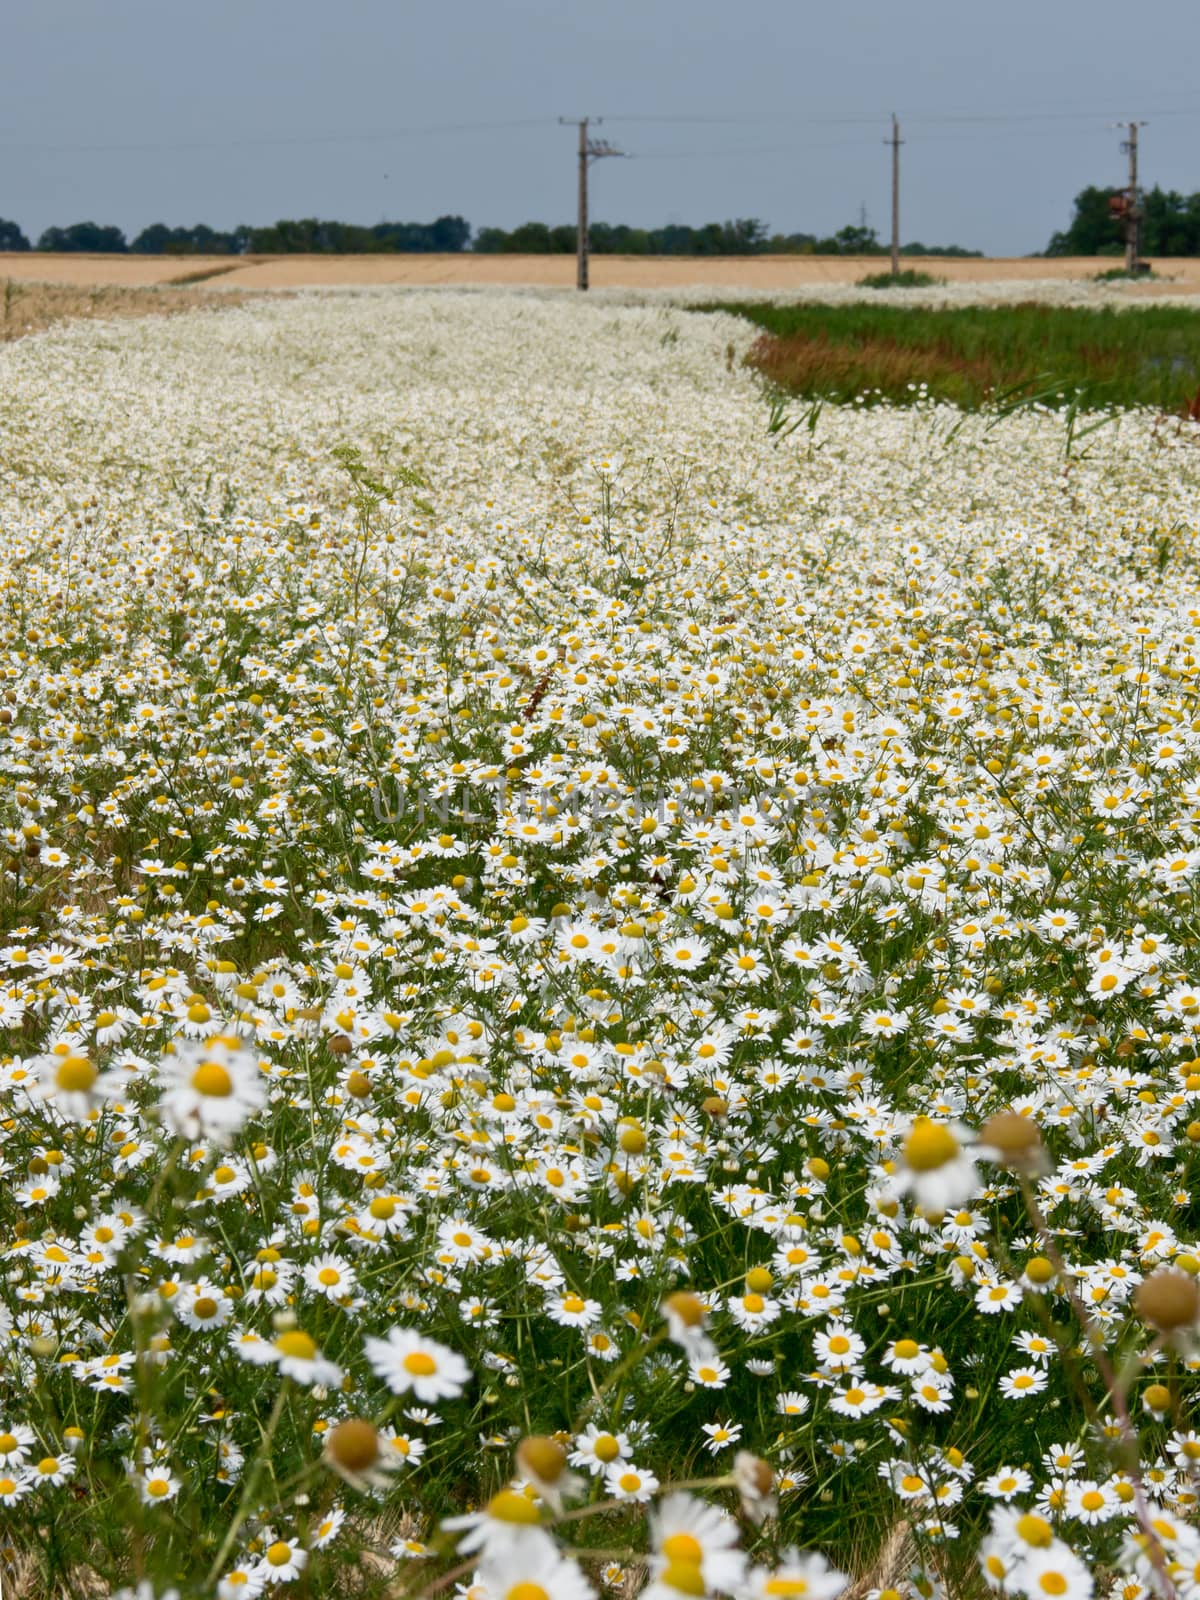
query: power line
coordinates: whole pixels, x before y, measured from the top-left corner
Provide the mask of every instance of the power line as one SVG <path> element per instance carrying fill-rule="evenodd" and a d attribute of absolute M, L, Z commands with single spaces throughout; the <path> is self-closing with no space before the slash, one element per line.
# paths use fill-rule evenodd
<path fill-rule="evenodd" d="M 543 127 L 553 124 L 554 118 L 544 117 L 420 125 L 370 132 L 283 136 L 247 136 L 221 140 L 135 142 L 104 144 L 47 144 L 31 141 L 0 141 L 0 149 L 49 152 L 117 153 L 239 149 L 250 146 L 267 147 L 283 147 L 361 143 L 384 143 L 411 137 Z"/>
<path fill-rule="evenodd" d="M 875 143 L 872 139 L 862 138 L 847 140 L 819 141 L 804 141 L 803 145 L 786 144 L 726 147 L 715 149 L 676 151 L 638 151 L 630 153 L 639 163 L 662 161 L 716 160 L 772 154 L 784 154 L 797 157 L 809 151 L 849 147 L 864 148 Z"/>
<path fill-rule="evenodd" d="M 34 140 L 0 140 L 0 150 L 97 154 L 283 148 L 364 143 L 387 143 L 406 139 L 492 131 L 510 131 L 546 127 L 556 120 L 549 116 L 405 125 L 397 128 L 321 134 L 268 135 L 249 134 L 222 139 L 108 142 L 45 142 Z M 832 117 L 780 115 L 748 117 L 633 114 L 609 117 L 608 121 L 662 126 L 823 127 L 879 126 L 879 112 Z M 1006 126 L 1045 121 L 1111 122 L 1113 111 L 1049 110 L 998 113 L 905 111 L 905 120 L 911 131 L 912 125 L 985 125 Z M 1147 109 L 1148 117 L 1200 117 L 1200 102 L 1194 104 Z M 822 141 L 818 147 L 827 148 L 840 141 Z M 922 140 L 939 136 L 916 134 Z"/>

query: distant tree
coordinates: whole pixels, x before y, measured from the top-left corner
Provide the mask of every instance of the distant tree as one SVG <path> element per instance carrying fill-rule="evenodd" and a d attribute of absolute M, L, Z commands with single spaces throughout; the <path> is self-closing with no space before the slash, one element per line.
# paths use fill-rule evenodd
<path fill-rule="evenodd" d="M 1124 198 L 1124 189 L 1088 186 L 1075 197 L 1072 220 L 1066 230 L 1054 234 L 1045 252 L 1046 256 L 1091 255 L 1120 255 L 1125 247 L 1125 221 L 1111 203 Z M 1141 196 L 1142 216 L 1140 232 L 1140 251 L 1147 256 L 1191 256 L 1200 254 L 1200 193 L 1186 196 L 1176 191 L 1165 191 L 1156 185 Z"/>
<path fill-rule="evenodd" d="M 440 253 L 457 253 L 465 250 L 469 244 L 471 233 L 470 224 L 460 215 L 444 215 L 436 219 L 429 229 L 433 240 L 432 249 Z"/>
<path fill-rule="evenodd" d="M 731 254 L 746 254 L 759 253 L 765 250 L 768 238 L 768 230 L 766 224 L 757 219 L 740 219 L 724 224 L 722 230 L 722 242 L 725 252 Z"/>
<path fill-rule="evenodd" d="M 1190 256 L 1200 254 L 1200 194 L 1185 196 L 1176 191 L 1164 191 L 1158 185 L 1143 195 L 1142 207 L 1143 213 L 1140 244 L 1142 253 L 1151 256 Z"/>
<path fill-rule="evenodd" d="M 547 224 L 537 222 L 526 222 L 510 232 L 506 249 L 511 253 L 550 253 L 553 249 L 551 231 Z"/>
<path fill-rule="evenodd" d="M 664 227 L 651 232 L 651 253 L 668 255 L 693 253 L 694 230 L 689 226 L 678 224 L 668 224 Z"/>
<path fill-rule="evenodd" d="M 790 234 L 777 233 L 771 236 L 767 242 L 767 252 L 779 254 L 797 254 L 812 253 L 816 243 L 816 235 L 798 232 Z"/>
<path fill-rule="evenodd" d="M 160 222 L 144 228 L 132 241 L 129 247 L 132 252 L 143 254 L 163 254 L 167 252 L 177 231 Z"/>
<path fill-rule="evenodd" d="M 955 258 L 981 258 L 984 252 L 969 249 L 956 245 L 939 245 L 927 246 L 919 241 L 900 245 L 900 253 L 904 255 L 921 256 L 941 256 Z"/>
<path fill-rule="evenodd" d="M 194 255 L 220 255 L 241 253 L 239 236 L 233 232 L 219 232 L 202 223 L 191 227 L 169 227 L 161 223 L 155 223 L 142 230 L 129 245 L 130 252 L 143 254 Z"/>
<path fill-rule="evenodd" d="M 818 240 L 814 247 L 816 254 L 874 255 L 884 253 L 884 246 L 880 244 L 875 228 L 858 225 L 847 225 L 830 237 Z"/>
<path fill-rule="evenodd" d="M 383 222 L 370 226 L 310 218 L 295 220 L 283 219 L 268 227 L 236 229 L 229 237 L 233 251 L 268 254 L 291 253 L 339 253 L 458 252 L 465 248 L 470 239 L 471 227 L 461 216 L 440 216 L 434 223 Z"/>
<path fill-rule="evenodd" d="M 1054 234 L 1045 252 L 1046 256 L 1097 255 L 1119 255 L 1124 247 L 1124 223 L 1112 213 L 1109 201 L 1123 192 L 1117 189 L 1088 186 L 1075 197 L 1072 220 L 1065 231 Z"/>
<path fill-rule="evenodd" d="M 0 218 L 0 251 L 11 252 L 29 251 L 31 247 L 30 242 L 17 223 Z"/>
<path fill-rule="evenodd" d="M 51 227 L 44 231 L 38 240 L 37 249 L 41 251 L 62 252 L 121 253 L 128 249 L 123 232 L 117 226 L 101 225 L 88 221 L 64 227 Z"/>

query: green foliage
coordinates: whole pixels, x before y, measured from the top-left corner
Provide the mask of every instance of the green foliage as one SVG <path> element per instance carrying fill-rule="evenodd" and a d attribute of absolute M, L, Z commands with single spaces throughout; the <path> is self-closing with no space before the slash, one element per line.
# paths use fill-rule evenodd
<path fill-rule="evenodd" d="M 1149 406 L 1173 413 L 1187 408 L 1200 386 L 1200 322 L 1191 310 L 1158 306 L 1125 310 L 1051 307 L 1029 303 L 1010 306 L 937 309 L 860 304 L 843 306 L 722 302 L 701 307 L 741 315 L 765 331 L 749 359 L 778 390 L 841 402 L 909 404 L 927 400 L 947 401 L 972 410 L 991 404 L 999 392 L 1037 385 L 1042 403 L 1063 406 Z"/>
<path fill-rule="evenodd" d="M 128 246 L 132 252 L 142 254 L 189 255 L 197 254 L 210 255 L 241 254 L 247 249 L 248 229 L 239 228 L 230 232 L 218 232 L 204 224 L 197 224 L 193 227 L 170 227 L 160 222 L 143 229 Z"/>
<path fill-rule="evenodd" d="M 102 225 L 87 221 L 64 227 L 50 227 L 43 232 L 36 245 L 39 251 L 61 252 L 124 253 L 128 248 L 124 233 L 115 225 Z"/>
<path fill-rule="evenodd" d="M 869 274 L 858 280 L 859 286 L 879 289 L 898 288 L 914 288 L 935 286 L 945 281 L 933 275 L 916 269 L 904 269 L 893 275 L 891 271 Z"/>
<path fill-rule="evenodd" d="M 0 251 L 9 252 L 21 252 L 31 250 L 30 242 L 17 223 L 0 217 Z"/>
<path fill-rule="evenodd" d="M 1143 281 L 1156 276 L 1148 266 L 1143 264 L 1140 269 L 1132 272 L 1123 267 L 1107 269 L 1092 275 L 1092 281 L 1099 283 L 1115 282 Z"/>
<path fill-rule="evenodd" d="M 1200 192 L 1186 196 L 1156 186 L 1142 195 L 1142 218 L 1139 244 L 1142 254 L 1158 257 L 1192 256 L 1200 254 Z M 1123 220 L 1111 213 L 1109 201 L 1126 193 L 1120 188 L 1088 186 L 1075 197 L 1073 219 L 1066 230 L 1053 235 L 1045 252 L 1046 256 L 1097 255 L 1118 255 L 1125 249 L 1125 226 Z"/>
<path fill-rule="evenodd" d="M 37 249 L 48 251 L 129 252 L 156 255 L 217 255 L 309 253 L 337 253 L 458 252 L 466 249 L 471 237 L 470 225 L 460 216 L 441 216 L 431 223 L 383 222 L 370 227 L 318 219 L 281 220 L 267 227 L 253 227 L 243 224 L 229 231 L 215 230 L 202 222 L 189 227 L 153 223 L 142 230 L 128 245 L 120 229 L 88 222 L 47 229 L 38 240 Z M 0 250 L 29 249 L 29 245 L 17 225 L 0 220 Z"/>
<path fill-rule="evenodd" d="M 317 219 L 282 220 L 269 227 L 243 229 L 246 252 L 268 254 L 291 253 L 454 253 L 465 249 L 470 237 L 470 227 L 462 217 L 444 216 L 429 224 L 392 222 L 383 222 L 371 227 Z"/>
<path fill-rule="evenodd" d="M 589 249 L 595 254 L 713 256 L 784 254 L 885 255 L 886 251 L 873 229 L 853 224 L 826 238 L 803 232 L 771 234 L 763 221 L 751 218 L 694 226 L 675 224 L 650 229 L 594 221 L 589 228 Z M 491 227 L 479 230 L 473 247 L 478 253 L 568 254 L 576 249 L 576 227 L 572 224 L 555 226 L 529 221 L 512 230 Z M 913 242 L 902 247 L 902 253 L 912 255 L 936 254 L 962 257 L 981 254 L 959 246 L 933 247 Z"/>

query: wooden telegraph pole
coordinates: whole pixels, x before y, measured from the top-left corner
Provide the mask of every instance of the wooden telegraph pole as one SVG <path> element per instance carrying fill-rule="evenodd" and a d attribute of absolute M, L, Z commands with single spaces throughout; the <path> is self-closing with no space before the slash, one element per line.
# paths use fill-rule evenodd
<path fill-rule="evenodd" d="M 892 138 L 884 142 L 892 144 L 892 220 L 891 243 L 891 273 L 894 279 L 899 273 L 900 231 L 899 211 L 900 177 L 899 151 L 902 141 L 899 134 L 899 124 L 895 113 L 892 113 Z"/>
<path fill-rule="evenodd" d="M 588 130 L 591 122 L 601 123 L 603 119 L 578 118 L 578 182 L 577 265 L 576 288 L 585 292 L 589 287 L 588 208 L 588 168 L 593 161 L 607 157 L 619 157 L 625 154 L 605 141 L 589 138 Z M 574 119 L 559 117 L 560 124 L 569 126 Z"/>
<path fill-rule="evenodd" d="M 1127 125 L 1128 137 L 1122 144 L 1122 149 L 1128 155 L 1129 163 L 1128 179 L 1124 212 L 1125 228 L 1125 270 L 1131 275 L 1135 275 L 1141 270 L 1139 261 L 1141 209 L 1138 190 L 1138 129 L 1146 123 L 1130 119 Z"/>

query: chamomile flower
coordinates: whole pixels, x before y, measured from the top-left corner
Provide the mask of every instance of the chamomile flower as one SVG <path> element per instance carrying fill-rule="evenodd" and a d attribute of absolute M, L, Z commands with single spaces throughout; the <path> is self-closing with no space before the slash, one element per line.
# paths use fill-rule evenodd
<path fill-rule="evenodd" d="M 163 1119 L 182 1137 L 192 1139 L 204 1138 L 219 1144 L 228 1143 L 261 1108 L 266 1100 L 266 1083 L 255 1056 L 234 1036 L 214 1035 L 201 1042 L 178 1041 L 160 1065 L 159 1078 L 162 1088 L 159 1106 Z"/>
<path fill-rule="evenodd" d="M 890 1184 L 896 1196 L 911 1194 L 915 1203 L 927 1210 L 942 1211 L 961 1206 L 975 1195 L 981 1186 L 979 1175 L 965 1142 L 969 1136 L 964 1128 L 924 1117 L 917 1117 L 903 1140 L 899 1169 Z"/>
<path fill-rule="evenodd" d="M 622 1432 L 611 1432 L 599 1425 L 590 1424 L 576 1438 L 575 1445 L 568 1458 L 571 1464 L 587 1471 L 594 1476 L 603 1476 L 612 1465 L 629 1460 L 632 1454 L 632 1446 L 628 1435 Z"/>
<path fill-rule="evenodd" d="M 784 1552 L 775 1568 L 755 1567 L 742 1591 L 749 1600 L 770 1600 L 779 1596 L 797 1596 L 804 1600 L 836 1600 L 848 1584 L 846 1576 L 830 1566 L 822 1555 L 790 1549 Z"/>
<path fill-rule="evenodd" d="M 614 1499 L 644 1503 L 652 1499 L 659 1487 L 659 1481 L 653 1473 L 636 1466 L 631 1462 L 614 1462 L 605 1471 L 605 1485 L 607 1493 Z"/>
<path fill-rule="evenodd" d="M 36 1436 L 31 1428 L 26 1425 L 12 1421 L 6 1422 L 0 1421 L 0 1468 L 9 1469 L 22 1466 L 28 1459 L 36 1443 Z"/>
<path fill-rule="evenodd" d="M 301 1575 L 308 1563 L 308 1551 L 295 1539 L 273 1539 L 264 1550 L 257 1570 L 267 1586 L 293 1581 Z"/>
<path fill-rule="evenodd" d="M 705 1588 L 733 1593 L 741 1582 L 745 1571 L 745 1557 L 737 1547 L 739 1534 L 736 1523 L 720 1509 L 685 1493 L 673 1492 L 664 1496 L 650 1517 L 651 1575 L 659 1578 L 673 1564 L 682 1564 L 699 1569 Z"/>
<path fill-rule="evenodd" d="M 483 1557 L 480 1566 L 480 1576 L 488 1600 L 594 1600 L 595 1590 L 576 1563 L 563 1555 L 548 1542 L 538 1541 L 513 1544 Z"/>
<path fill-rule="evenodd" d="M 1044 1391 L 1047 1386 L 1047 1376 L 1043 1367 L 1028 1366 L 1014 1369 L 1000 1378 L 999 1391 L 1005 1398 L 1017 1400 L 1030 1398 Z"/>
<path fill-rule="evenodd" d="M 426 1337 L 411 1329 L 393 1327 L 383 1338 L 369 1337 L 364 1341 L 364 1351 L 372 1369 L 395 1395 L 411 1393 L 422 1403 L 434 1403 L 459 1396 L 471 1378 L 470 1369 L 462 1358 L 440 1342 Z"/>

